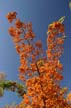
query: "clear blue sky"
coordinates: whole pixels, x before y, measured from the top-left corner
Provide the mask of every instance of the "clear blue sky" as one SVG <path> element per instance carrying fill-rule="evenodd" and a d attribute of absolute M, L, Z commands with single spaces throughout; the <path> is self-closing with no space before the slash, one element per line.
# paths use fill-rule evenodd
<path fill-rule="evenodd" d="M 65 16 L 66 16 L 65 25 L 65 29 L 67 36 L 70 36 L 71 32 L 71 17 L 70 19 L 71 13 L 69 9 L 68 4 L 70 0 L 0 0 L 0 71 L 2 71 L 6 73 L 7 75 L 7 79 L 12 80 L 18 80 L 17 75 L 18 75 L 18 71 L 17 70 L 20 64 L 19 63 L 19 57 L 16 53 L 13 43 L 8 33 L 8 27 L 10 26 L 6 18 L 6 14 L 9 12 L 13 11 L 17 11 L 18 13 L 18 17 L 27 22 L 31 21 L 33 24 L 33 29 L 36 35 L 37 40 L 38 39 L 41 39 L 43 43 L 44 49 L 46 49 L 46 40 L 47 34 L 46 36 L 47 28 L 48 24 L 49 24 L 54 21 L 58 20 L 60 17 Z M 65 41 L 64 48 L 65 49 L 61 61 L 62 62 L 64 66 L 64 70 L 63 73 L 64 79 L 61 84 L 63 86 L 67 86 L 69 89 L 70 92 L 71 88 L 71 38 L 67 38 Z M 14 102 L 19 103 L 21 99 L 14 93 L 9 92 L 5 92 L 4 97 L 2 98 L 0 98 L 0 106 L 4 106 L 7 102 L 7 104 L 12 103 L 12 101 L 16 101 Z"/>

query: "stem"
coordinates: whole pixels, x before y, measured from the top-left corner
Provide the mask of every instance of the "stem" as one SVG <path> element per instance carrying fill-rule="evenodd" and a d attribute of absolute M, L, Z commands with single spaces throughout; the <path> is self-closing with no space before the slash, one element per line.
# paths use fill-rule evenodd
<path fill-rule="evenodd" d="M 37 71 L 40 77 L 40 73 L 37 63 L 35 63 L 36 65 Z M 44 105 L 45 105 L 45 98 L 43 96 Z M 41 88 L 43 92 L 43 87 L 41 82 Z M 46 108 L 46 106 L 42 106 L 44 107 L 42 108 Z"/>

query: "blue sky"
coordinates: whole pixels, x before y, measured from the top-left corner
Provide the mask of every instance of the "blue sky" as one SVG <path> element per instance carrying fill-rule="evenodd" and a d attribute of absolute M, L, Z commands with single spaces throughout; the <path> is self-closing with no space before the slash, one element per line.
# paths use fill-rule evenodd
<path fill-rule="evenodd" d="M 48 25 L 54 21 L 58 20 L 60 17 L 65 16 L 66 16 L 65 23 L 64 21 L 65 27 L 65 31 L 67 36 L 70 36 L 71 32 L 71 11 L 69 9 L 68 4 L 70 0 L 0 0 L 0 69 L 1 73 L 2 71 L 6 73 L 7 75 L 7 79 L 10 80 L 17 80 L 19 81 L 17 77 L 18 73 L 18 70 L 17 70 L 20 64 L 19 63 L 19 57 L 16 52 L 11 38 L 8 33 L 8 29 L 10 25 L 9 24 L 6 18 L 6 15 L 8 12 L 15 11 L 18 13 L 18 17 L 22 19 L 20 20 L 27 22 L 31 21 L 33 24 L 33 31 L 34 31 L 36 35 L 36 39 L 41 39 L 43 43 L 44 50 L 46 50 L 47 46 L 46 45 L 46 40 L 47 36 L 46 34 Z M 69 38 L 67 37 L 64 44 L 64 53 L 62 57 L 61 62 L 62 62 L 64 66 L 64 70 L 63 73 L 64 79 L 61 83 L 62 86 L 67 86 L 69 89 L 70 92 L 71 88 L 71 65 L 70 67 L 71 61 L 71 38 Z M 14 102 L 19 103 L 21 100 L 15 93 L 7 92 L 6 91 L 3 98 L 0 98 L 0 106 L 4 106 L 6 104 L 12 103 L 12 101 L 16 101 Z"/>

